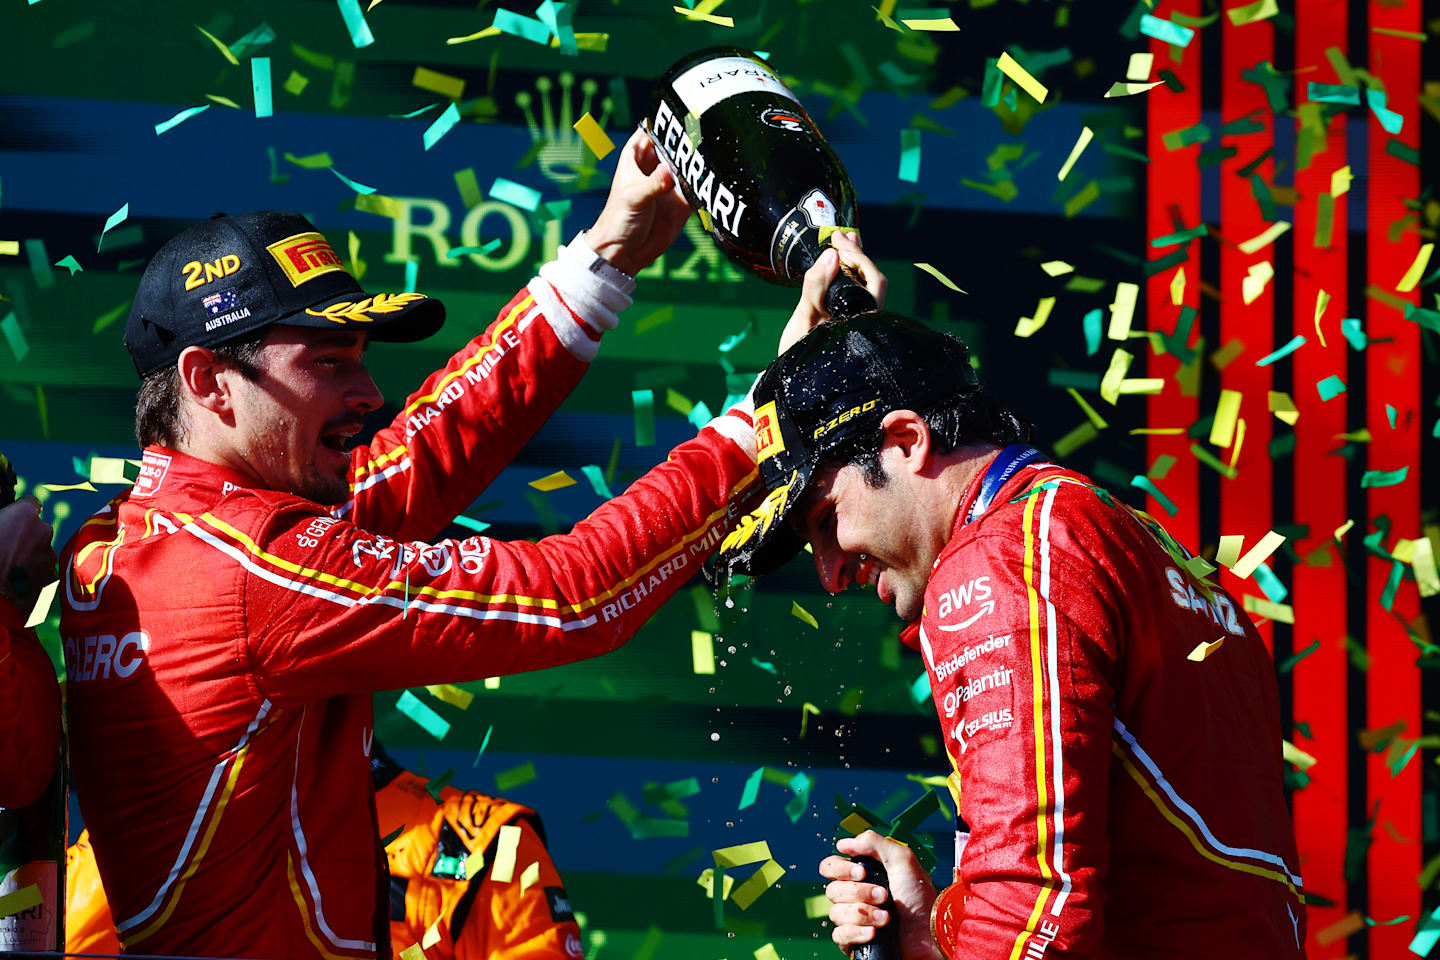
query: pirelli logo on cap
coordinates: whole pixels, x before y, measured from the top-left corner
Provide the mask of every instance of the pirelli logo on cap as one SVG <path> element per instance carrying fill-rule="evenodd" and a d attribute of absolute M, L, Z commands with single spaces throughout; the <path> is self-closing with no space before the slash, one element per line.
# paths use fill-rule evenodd
<path fill-rule="evenodd" d="M 756 409 L 754 420 L 754 426 L 756 438 L 757 464 L 784 451 L 785 447 L 778 422 L 775 401 L 770 401 Z"/>
<path fill-rule="evenodd" d="M 268 245 L 266 249 L 275 259 L 295 287 L 324 274 L 337 271 L 344 272 L 342 261 L 322 234 L 313 231 L 295 235 Z"/>

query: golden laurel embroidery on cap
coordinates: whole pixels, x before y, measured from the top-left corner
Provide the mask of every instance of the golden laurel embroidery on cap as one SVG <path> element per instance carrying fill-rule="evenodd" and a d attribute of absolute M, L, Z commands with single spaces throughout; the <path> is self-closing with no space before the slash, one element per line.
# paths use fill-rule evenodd
<path fill-rule="evenodd" d="M 189 291 L 203 285 L 211 280 L 226 277 L 236 272 L 243 265 L 238 255 L 228 254 L 212 262 L 191 261 L 180 267 L 182 274 L 186 274 L 185 291 Z"/>
<path fill-rule="evenodd" d="M 775 401 L 771 401 L 761 406 L 756 410 L 754 418 L 757 452 L 757 464 L 785 450 L 785 445 L 779 428 Z"/>
<path fill-rule="evenodd" d="M 345 272 L 342 262 L 329 243 L 320 232 L 310 231 L 289 237 L 271 244 L 265 247 L 282 269 L 293 286 L 297 287 L 313 278 L 332 272 Z"/>
<path fill-rule="evenodd" d="M 791 491 L 798 478 L 798 471 L 792 471 L 791 478 L 782 486 L 770 492 L 758 507 L 740 519 L 735 529 L 728 534 L 721 545 L 721 553 L 728 552 L 742 547 L 758 534 L 763 536 L 773 524 L 776 517 L 784 511 Z"/>
<path fill-rule="evenodd" d="M 426 298 L 425 294 L 408 292 L 394 295 L 379 294 L 357 302 L 340 302 L 319 310 L 307 308 L 306 313 L 313 316 L 322 317 L 336 323 L 360 322 L 361 323 L 374 322 L 375 318 L 368 314 L 386 314 L 400 311 L 405 304 Z"/>

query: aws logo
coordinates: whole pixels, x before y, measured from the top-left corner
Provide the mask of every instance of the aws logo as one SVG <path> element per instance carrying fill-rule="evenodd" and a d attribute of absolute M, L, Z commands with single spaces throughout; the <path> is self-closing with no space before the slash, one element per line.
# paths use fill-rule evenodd
<path fill-rule="evenodd" d="M 763 111 L 760 118 L 762 122 L 774 128 L 789 132 L 804 132 L 806 128 L 806 118 L 797 111 L 776 107 L 769 107 Z"/>

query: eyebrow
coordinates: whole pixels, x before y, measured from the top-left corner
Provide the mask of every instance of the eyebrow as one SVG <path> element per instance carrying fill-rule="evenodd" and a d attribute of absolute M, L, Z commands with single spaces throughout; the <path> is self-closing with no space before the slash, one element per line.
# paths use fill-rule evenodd
<path fill-rule="evenodd" d="M 334 348 L 347 348 L 355 346 L 359 337 L 359 344 L 362 350 L 368 349 L 369 338 L 363 334 L 336 331 L 334 332 L 321 332 L 312 336 L 306 344 L 307 348 L 317 349 Z"/>

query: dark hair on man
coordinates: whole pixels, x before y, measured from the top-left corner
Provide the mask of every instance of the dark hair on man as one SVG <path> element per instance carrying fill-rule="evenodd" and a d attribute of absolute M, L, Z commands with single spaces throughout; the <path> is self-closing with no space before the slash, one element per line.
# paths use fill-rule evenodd
<path fill-rule="evenodd" d="M 140 446 L 159 445 L 173 448 L 185 438 L 185 426 L 181 408 L 181 385 L 177 365 L 172 364 L 145 377 L 137 394 L 135 432 Z M 262 372 L 257 364 L 263 339 L 269 328 L 262 328 L 245 337 L 208 348 L 253 382 L 259 379 Z"/>
<path fill-rule="evenodd" d="M 946 454 L 965 444 L 985 442 L 1003 446 L 1013 443 L 1029 443 L 1032 438 L 1032 426 L 1023 417 L 1002 405 L 982 388 L 955 394 L 924 411 L 918 411 L 930 430 L 933 446 L 937 453 Z M 881 429 L 825 457 L 823 461 L 838 465 L 855 464 L 861 468 L 866 483 L 873 488 L 883 488 L 888 480 L 879 460 L 886 431 Z"/>

